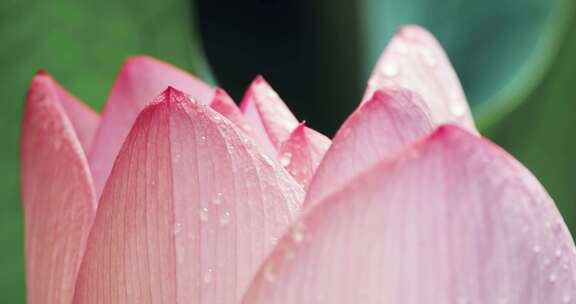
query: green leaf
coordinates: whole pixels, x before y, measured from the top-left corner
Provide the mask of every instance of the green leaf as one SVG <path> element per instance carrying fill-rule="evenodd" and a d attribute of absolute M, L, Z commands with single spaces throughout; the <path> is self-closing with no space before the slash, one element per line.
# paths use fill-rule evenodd
<path fill-rule="evenodd" d="M 440 1 L 422 0 L 363 0 L 360 12 L 364 14 L 361 20 L 365 44 L 365 74 L 370 69 L 391 36 L 402 24 L 418 24 L 427 28 L 437 37 L 447 51 L 459 75 L 474 110 L 478 124 L 482 127 L 495 122 L 512 110 L 532 92 L 544 75 L 553 60 L 569 24 L 574 5 L 573 0 L 491 0 L 477 1 L 455 0 Z"/>
<path fill-rule="evenodd" d="M 490 128 L 486 134 L 510 152 L 534 172 L 555 200 L 572 232 L 576 236 L 576 137 L 575 133 L 576 127 L 576 59 L 576 18 L 573 18 L 569 27 L 570 31 L 561 39 L 565 42 L 544 80 L 528 98 L 512 113 L 503 119 L 501 123 Z"/>
<path fill-rule="evenodd" d="M 18 142 L 22 108 L 26 89 L 31 78 L 38 69 L 45 69 L 67 88 L 96 109 L 101 109 L 122 62 L 128 55 L 147 54 L 158 57 L 192 71 L 198 71 L 203 68 L 199 49 L 190 43 L 194 33 L 190 27 L 192 11 L 187 0 L 134 0 L 122 1 L 110 0 L 92 1 L 58 0 L 49 1 L 35 0 L 27 1 L 7 0 L 0 3 L 0 35 L 2 43 L 0 50 L 1 70 L 0 75 L 1 81 L 0 99 L 3 103 L 0 113 L 0 137 L 3 141 L 3 147 L 0 151 L 1 168 L 0 177 L 0 239 L 2 250 L 0 257 L 0 303 L 24 303 L 23 227 L 19 193 Z"/>

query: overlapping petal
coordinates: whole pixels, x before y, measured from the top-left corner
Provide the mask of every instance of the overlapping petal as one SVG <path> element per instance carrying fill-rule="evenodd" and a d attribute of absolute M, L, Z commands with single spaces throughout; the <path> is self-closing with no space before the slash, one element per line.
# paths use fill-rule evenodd
<path fill-rule="evenodd" d="M 307 187 L 310 180 L 316 171 L 319 164 L 331 143 L 330 139 L 318 132 L 312 129 L 306 127 L 302 122 L 290 135 L 288 139 L 283 142 L 279 150 L 279 161 L 287 170 L 303 187 Z"/>
<path fill-rule="evenodd" d="M 169 88 L 150 106 L 141 113 L 122 148 L 103 193 L 76 287 L 75 304 L 104 303 L 234 303 L 242 293 L 264 257 L 268 254 L 280 233 L 294 220 L 302 200 L 303 190 L 280 166 L 261 154 L 248 138 L 230 122 L 208 107 L 191 102 L 183 93 Z"/>
<path fill-rule="evenodd" d="M 26 275 L 28 304 L 71 303 L 75 282 L 91 224 L 95 213 L 96 199 L 88 166 L 82 144 L 89 145 L 91 133 L 98 119 L 93 112 L 86 108 L 54 82 L 48 74 L 42 72 L 34 77 L 27 97 L 22 131 L 21 148 L 22 197 L 25 221 Z"/>
<path fill-rule="evenodd" d="M 242 100 L 240 108 L 254 131 L 253 133 L 257 140 L 271 155 L 275 154 L 282 143 L 289 137 L 291 133 L 298 125 L 298 121 L 278 95 L 264 79 L 262 76 L 258 76 L 252 83 L 246 92 Z"/>
<path fill-rule="evenodd" d="M 99 115 L 90 108 L 67 91 L 62 87 L 46 72 L 40 71 L 35 77 L 34 82 L 37 83 L 42 82 L 46 88 L 51 88 L 53 96 L 61 106 L 70 122 L 83 149 L 86 153 L 89 151 L 91 144 L 99 123 Z"/>
<path fill-rule="evenodd" d="M 101 123 L 94 139 L 94 143 L 89 155 L 89 161 L 97 193 L 100 193 L 109 174 L 117 154 L 139 112 L 156 96 L 169 86 L 178 87 L 201 103 L 210 104 L 214 94 L 213 89 L 195 77 L 179 69 L 168 64 L 149 57 L 142 56 L 129 58 L 123 66 L 107 101 L 105 109 L 101 119 Z"/>
<path fill-rule="evenodd" d="M 534 177 L 508 154 L 490 143 L 457 127 L 442 127 L 430 137 L 407 150 L 395 160 L 381 162 L 311 209 L 288 231 L 259 273 L 242 303 L 405 303 L 504 303 L 517 304 L 570 303 L 576 299 L 576 247 L 554 203 Z"/>
<path fill-rule="evenodd" d="M 245 132 L 249 134 L 251 133 L 251 128 L 249 124 L 241 111 L 226 91 L 220 88 L 216 88 L 214 93 L 214 97 L 210 105 L 211 108 L 219 113 L 237 125 L 241 129 Z"/>
<path fill-rule="evenodd" d="M 426 105 L 418 95 L 411 91 L 399 88 L 395 89 L 389 89 L 382 91 L 377 91 L 372 98 L 361 105 L 346 121 L 337 133 L 310 183 L 305 203 L 307 205 L 318 201 L 348 183 L 359 173 L 381 160 L 392 156 L 402 148 L 423 137 L 434 130 L 434 125 Z"/>
<path fill-rule="evenodd" d="M 477 132 L 473 121 L 467 101 L 458 78 L 451 65 L 447 56 L 439 43 L 427 30 L 414 25 L 403 27 L 393 38 L 382 55 L 372 73 L 363 100 L 368 101 L 376 90 L 391 86 L 398 86 L 413 90 L 423 97 L 431 111 L 433 121 L 438 124 L 449 123 L 457 124 L 473 132 Z"/>

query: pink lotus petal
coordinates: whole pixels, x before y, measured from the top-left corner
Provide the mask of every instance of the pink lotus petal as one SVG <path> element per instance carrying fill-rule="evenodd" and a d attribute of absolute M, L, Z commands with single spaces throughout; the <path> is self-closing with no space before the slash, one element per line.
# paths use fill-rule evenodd
<path fill-rule="evenodd" d="M 372 98 L 364 103 L 350 116 L 337 133 L 330 148 L 324 157 L 310 183 L 305 204 L 317 202 L 322 198 L 344 186 L 358 174 L 382 159 L 389 158 L 406 145 L 410 144 L 433 131 L 434 126 L 429 116 L 429 111 L 425 104 L 414 92 L 403 89 L 388 89 L 384 91 L 377 91 Z"/>
<path fill-rule="evenodd" d="M 264 79 L 262 76 L 258 76 L 252 83 L 248 89 L 241 103 L 241 109 L 254 130 L 254 134 L 257 138 L 261 145 L 266 146 L 269 151 L 271 146 L 278 149 L 283 141 L 287 139 L 291 133 L 298 125 L 298 121 L 278 95 Z"/>
<path fill-rule="evenodd" d="M 103 114 L 101 124 L 95 137 L 93 147 L 89 154 L 89 160 L 93 175 L 97 193 L 100 194 L 122 144 L 138 114 L 151 100 L 169 86 L 173 86 L 179 88 L 193 97 L 200 102 L 206 104 L 210 103 L 214 94 L 212 89 L 200 80 L 181 70 L 168 64 L 146 56 L 130 57 L 123 66 L 110 95 Z"/>
<path fill-rule="evenodd" d="M 89 151 L 91 144 L 99 123 L 99 115 L 85 104 L 72 95 L 63 88 L 47 73 L 41 70 L 35 77 L 35 82 L 38 83 L 42 82 L 46 86 L 50 86 L 56 96 L 56 101 L 60 103 L 73 127 L 77 137 L 81 144 L 83 149 L 85 152 Z"/>
<path fill-rule="evenodd" d="M 259 273 L 242 303 L 401 303 L 405 304 L 420 303 L 508 303 L 512 304 L 571 303 L 576 297 L 576 247 L 555 205 L 534 177 L 509 155 L 494 145 L 456 127 L 443 127 L 428 139 L 412 148 L 393 161 L 382 162 L 309 211 L 286 234 Z"/>
<path fill-rule="evenodd" d="M 220 88 L 216 88 L 212 102 L 210 103 L 210 107 L 234 123 L 241 129 L 247 133 L 250 133 L 251 129 L 247 121 L 240 110 L 226 91 Z"/>
<path fill-rule="evenodd" d="M 301 187 L 279 166 L 260 154 L 243 133 L 230 122 L 208 107 L 191 102 L 183 93 L 169 87 L 155 102 L 140 114 L 117 159 L 101 198 L 98 211 L 78 280 L 75 303 L 235 303 L 282 231 L 293 221 L 299 208 L 303 194 Z"/>
<path fill-rule="evenodd" d="M 318 132 L 305 126 L 302 122 L 291 134 L 287 140 L 283 142 L 279 150 L 280 162 L 287 170 L 303 187 L 307 186 L 315 171 L 331 143 L 330 139 Z"/>
<path fill-rule="evenodd" d="M 87 161 L 76 133 L 87 135 L 88 129 L 75 129 L 71 120 L 83 117 L 87 119 L 86 123 L 93 123 L 91 112 L 84 108 L 74 108 L 74 114 L 70 109 L 76 106 L 74 100 L 62 95 L 64 91 L 45 73 L 40 73 L 34 77 L 27 96 L 23 124 L 21 150 L 22 197 L 25 221 L 26 266 L 27 280 L 27 303 L 71 303 L 74 291 L 74 284 L 94 214 L 96 205 L 93 187 Z"/>
<path fill-rule="evenodd" d="M 403 27 L 391 41 L 379 60 L 370 78 L 368 86 L 364 96 L 364 101 L 368 100 L 376 90 L 389 86 L 401 86 L 415 91 L 423 97 L 431 110 L 433 121 L 438 124 L 447 123 L 457 124 L 473 132 L 477 132 L 471 115 L 467 101 L 457 76 L 440 44 L 427 30 L 414 25 Z"/>

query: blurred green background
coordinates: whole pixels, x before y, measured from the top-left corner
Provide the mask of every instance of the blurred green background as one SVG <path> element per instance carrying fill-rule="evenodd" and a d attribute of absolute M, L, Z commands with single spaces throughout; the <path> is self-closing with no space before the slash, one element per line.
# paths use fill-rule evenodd
<path fill-rule="evenodd" d="M 330 135 L 356 106 L 371 68 L 390 37 L 403 24 L 413 23 L 423 25 L 436 35 L 448 52 L 473 107 L 475 117 L 483 134 L 505 148 L 535 173 L 556 201 L 572 231 L 576 233 L 576 143 L 574 134 L 576 130 L 576 32 L 576 2 L 572 0 L 448 0 L 444 1 L 426 0 L 274 0 L 251 0 L 237 1 L 207 0 L 124 0 L 79 1 L 75 0 L 3 0 L 0 4 L 0 74 L 2 109 L 0 113 L 0 137 L 4 143 L 0 152 L 0 245 L 0 303 L 24 303 L 23 244 L 22 217 L 19 198 L 18 141 L 23 100 L 28 83 L 37 69 L 46 69 L 67 88 L 96 109 L 101 109 L 117 72 L 127 55 L 148 54 L 173 63 L 225 88 L 239 101 L 248 83 L 258 74 L 263 74 L 273 85 L 299 118 L 307 120 L 308 124 Z"/>

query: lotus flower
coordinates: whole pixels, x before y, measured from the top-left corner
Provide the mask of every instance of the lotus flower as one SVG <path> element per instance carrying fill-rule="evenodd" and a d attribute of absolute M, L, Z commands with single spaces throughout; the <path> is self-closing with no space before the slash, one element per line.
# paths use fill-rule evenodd
<path fill-rule="evenodd" d="M 406 303 L 576 303 L 576 247 L 553 201 L 531 173 L 504 151 L 477 134 L 462 88 L 443 50 L 429 33 L 415 25 L 402 28 L 389 44 L 375 68 L 360 106 L 344 123 L 332 141 L 298 121 L 262 76 L 250 85 L 239 109 L 224 90 L 211 88 L 189 74 L 149 57 L 128 58 L 114 85 L 103 114 L 96 114 L 57 84 L 45 71 L 35 75 L 27 97 L 21 147 L 28 303 Z"/>

